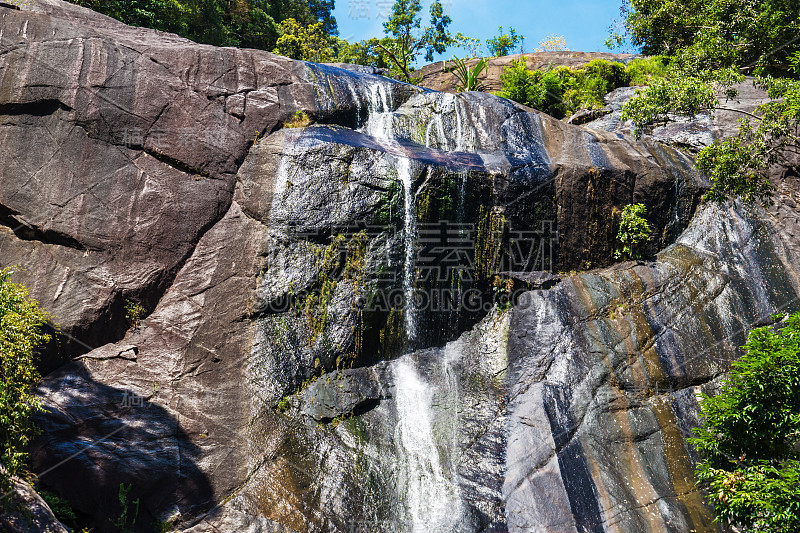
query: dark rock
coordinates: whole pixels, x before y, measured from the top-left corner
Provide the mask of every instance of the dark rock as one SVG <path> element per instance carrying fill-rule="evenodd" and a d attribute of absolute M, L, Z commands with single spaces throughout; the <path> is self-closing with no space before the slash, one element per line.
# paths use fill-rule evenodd
<path fill-rule="evenodd" d="M 66 533 L 70 530 L 59 522 L 48 505 L 34 489 L 26 482 L 16 477 L 11 478 L 12 489 L 10 493 L 3 495 L 0 505 L 0 529 L 5 532 L 14 533 Z"/>
<path fill-rule="evenodd" d="M 386 370 L 384 365 L 377 365 L 373 367 L 353 369 L 330 373 L 311 384 L 299 394 L 302 414 L 321 422 L 329 422 L 335 419 L 361 414 L 373 408 L 382 400 L 391 398 L 391 394 L 384 384 L 392 382 L 385 374 Z"/>
<path fill-rule="evenodd" d="M 32 447 L 32 467 L 44 485 L 62 495 L 106 532 L 119 514 L 118 490 L 123 483 L 141 503 L 137 529 L 150 531 L 165 520 L 190 531 L 446 531 L 713 530 L 709 511 L 693 487 L 691 453 L 684 440 L 698 416 L 692 393 L 698 387 L 713 387 L 737 353 L 748 327 L 793 304 L 799 286 L 796 175 L 780 175 L 781 200 L 770 210 L 697 206 L 708 183 L 693 171 L 691 159 L 669 145 L 566 124 L 486 93 L 444 94 L 341 68 L 290 61 L 265 52 L 201 46 L 168 34 L 133 28 L 58 0 L 38 0 L 20 11 L 0 10 L 0 144 L 0 247 L 3 265 L 20 264 L 13 280 L 25 283 L 63 327 L 63 351 L 54 346 L 48 366 L 77 358 L 47 374 L 39 389 L 48 410 L 38 420 L 44 432 Z M 618 212 L 630 202 L 645 202 L 653 232 L 645 261 L 612 266 Z M 502 274 L 549 290 L 524 291 L 511 311 L 495 304 L 495 277 Z M 126 300 L 139 301 L 148 312 L 134 328 L 125 317 Z M 430 297 L 421 310 L 391 300 L 418 294 Z M 540 273 L 591 269 L 573 277 Z M 299 109 L 309 121 L 292 120 Z"/>
<path fill-rule="evenodd" d="M 507 276 L 513 279 L 521 281 L 528 285 L 530 290 L 547 289 L 551 288 L 561 281 L 562 278 L 549 272 L 541 271 L 534 271 L 532 272 L 513 272 L 501 273 L 502 275 Z"/>

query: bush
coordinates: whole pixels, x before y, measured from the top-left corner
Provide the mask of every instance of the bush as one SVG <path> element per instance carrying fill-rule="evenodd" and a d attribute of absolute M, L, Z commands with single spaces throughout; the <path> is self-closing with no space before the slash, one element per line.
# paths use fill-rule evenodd
<path fill-rule="evenodd" d="M 458 81 L 457 91 L 480 91 L 485 88 L 478 78 L 488 69 L 488 58 L 482 58 L 478 59 L 475 65 L 471 67 L 467 64 L 467 60 L 453 57 L 452 61 L 453 65 L 452 67 L 454 75 Z"/>
<path fill-rule="evenodd" d="M 571 115 L 580 110 L 591 109 L 602 109 L 605 105 L 604 96 L 616 88 L 633 85 L 643 85 L 665 75 L 665 67 L 663 59 L 659 57 L 634 59 L 626 66 L 618 62 L 611 62 L 599 59 L 592 61 L 583 67 L 574 70 L 564 66 L 534 71 L 528 70 L 524 57 L 513 63 L 501 74 L 502 90 L 497 94 L 559 118 Z"/>
<path fill-rule="evenodd" d="M 646 212 L 646 208 L 644 204 L 639 203 L 637 204 L 629 204 L 623 208 L 621 220 L 617 238 L 622 247 L 615 252 L 615 259 L 641 259 L 643 245 L 648 241 L 651 233 L 651 229 L 645 218 Z"/>
<path fill-rule="evenodd" d="M 9 269 L 1 269 L 0 274 L 0 462 L 5 468 L 0 475 L 0 483 L 5 488 L 9 488 L 9 476 L 23 474 L 27 458 L 26 447 L 36 431 L 31 418 L 34 413 L 41 410 L 39 400 L 34 396 L 32 388 L 41 379 L 34 362 L 37 347 L 48 343 L 51 337 L 42 330 L 51 316 L 39 308 L 39 304 L 30 298 L 26 287 L 7 281 L 12 273 Z"/>
<path fill-rule="evenodd" d="M 714 508 L 717 520 L 736 526 L 743 532 L 768 531 L 772 533 L 788 533 L 800 531 L 800 395 L 800 312 L 788 318 L 780 329 L 770 326 L 752 330 L 744 347 L 745 355 L 733 365 L 728 379 L 723 383 L 720 393 L 713 397 L 703 395 L 701 402 L 702 426 L 695 430 L 697 437 L 691 440 L 701 458 L 696 474 Z"/>
<path fill-rule="evenodd" d="M 41 489 L 37 489 L 38 493 L 51 509 L 58 520 L 68 526 L 75 528 L 78 520 L 75 512 L 67 500 L 54 493 Z"/>
<path fill-rule="evenodd" d="M 648 85 L 655 79 L 665 77 L 667 72 L 667 58 L 660 56 L 654 56 L 645 58 L 637 58 L 630 61 L 625 68 L 625 72 L 629 86 L 644 86 Z"/>

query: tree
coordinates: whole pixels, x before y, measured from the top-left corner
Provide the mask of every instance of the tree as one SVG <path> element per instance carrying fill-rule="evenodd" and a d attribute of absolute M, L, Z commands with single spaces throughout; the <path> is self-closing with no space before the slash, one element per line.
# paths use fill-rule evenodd
<path fill-rule="evenodd" d="M 444 53 L 448 46 L 453 44 L 453 38 L 446 29 L 451 22 L 450 17 L 444 14 L 443 8 L 439 0 L 434 0 L 430 8 L 430 25 L 421 30 L 421 19 L 419 15 L 422 8 L 419 0 L 396 0 L 388 21 L 384 23 L 384 32 L 387 37 L 374 45 L 385 55 L 392 66 L 393 74 L 398 78 L 411 84 L 414 80 L 411 74 L 412 66 L 420 55 L 424 52 L 425 61 L 432 61 L 435 53 Z"/>
<path fill-rule="evenodd" d="M 536 51 L 541 52 L 547 52 L 570 51 L 566 43 L 566 39 L 562 36 L 551 35 L 541 41 Z"/>
<path fill-rule="evenodd" d="M 794 157 L 800 149 L 797 132 L 800 121 L 800 87 L 796 78 L 800 65 L 800 40 L 797 36 L 800 25 L 800 0 L 704 0 L 680 1 L 632 0 L 624 19 L 624 25 L 633 43 L 642 46 L 645 53 L 665 53 L 672 57 L 665 78 L 656 81 L 626 104 L 622 118 L 632 120 L 638 132 L 643 132 L 649 126 L 665 120 L 670 113 L 691 117 L 699 113 L 726 109 L 726 101 L 736 97 L 735 83 L 743 81 L 745 74 L 756 74 L 755 83 L 764 88 L 775 101 L 762 105 L 753 113 L 740 112 L 744 119 L 735 137 L 719 141 L 699 152 L 696 166 L 710 177 L 712 188 L 705 199 L 719 201 L 740 197 L 747 201 L 770 202 L 774 187 L 767 178 L 773 165 L 795 165 Z"/>
<path fill-rule="evenodd" d="M 639 203 L 626 205 L 623 209 L 617 238 L 622 247 L 614 253 L 616 259 L 640 259 L 642 255 L 642 247 L 649 239 L 652 231 L 648 223 L 645 218 L 646 212 L 646 208 L 644 204 Z"/>
<path fill-rule="evenodd" d="M 736 526 L 743 532 L 793 533 L 800 530 L 800 313 L 789 316 L 782 325 L 757 328 L 750 332 L 743 357 L 734 363 L 729 376 L 716 396 L 703 396 L 701 402 L 702 425 L 695 430 L 697 437 L 691 440 L 701 459 L 696 473 L 714 507 L 717 520 Z"/>
<path fill-rule="evenodd" d="M 378 68 L 389 69 L 390 65 L 385 55 L 380 53 L 377 45 L 380 41 L 376 38 L 372 38 L 367 40 L 351 43 L 343 39 L 333 38 L 331 43 L 332 53 L 336 62 L 364 65 L 371 66 Z"/>
<path fill-rule="evenodd" d="M 641 48 L 644 54 L 678 56 L 689 62 L 693 70 L 713 70 L 735 66 L 740 67 L 745 73 L 766 74 L 787 73 L 789 66 L 788 59 L 797 48 L 797 36 L 800 31 L 800 0 L 626 0 L 623 6 L 623 26 L 633 45 Z"/>
<path fill-rule="evenodd" d="M 453 37 L 453 45 L 458 48 L 465 50 L 467 52 L 466 59 L 475 58 L 479 56 L 481 47 L 481 40 L 463 35 L 460 31 Z"/>
<path fill-rule="evenodd" d="M 334 5 L 333 0 L 273 0 L 269 3 L 263 0 L 69 0 L 75 3 L 115 18 L 128 24 L 172 32 L 201 43 L 223 46 L 238 46 L 272 50 L 281 34 L 279 23 L 290 18 L 305 27 L 320 23 L 324 34 L 330 38 L 338 35 L 337 25 L 332 13 Z"/>
<path fill-rule="evenodd" d="M 504 33 L 502 25 L 498 27 L 499 34 L 495 37 L 487 40 L 486 42 L 490 55 L 496 57 L 505 56 L 511 54 L 516 47 L 524 42 L 524 36 L 517 34 L 514 28 L 509 28 L 509 33 Z"/>
<path fill-rule="evenodd" d="M 12 271 L 3 268 L 0 272 L 0 462 L 4 468 L 0 474 L 0 486 L 7 491 L 9 486 L 9 476 L 23 474 L 27 458 L 26 447 L 35 432 L 31 416 L 41 409 L 38 399 L 34 396 L 32 389 L 40 378 L 34 362 L 37 348 L 49 342 L 50 336 L 42 330 L 50 318 L 49 314 L 40 309 L 39 304 L 29 297 L 27 289 L 20 285 L 8 282 Z"/>
<path fill-rule="evenodd" d="M 330 62 L 334 56 L 328 36 L 324 33 L 322 21 L 305 27 L 294 19 L 290 18 L 281 22 L 281 36 L 277 41 L 274 53 L 301 60 L 317 62 Z"/>

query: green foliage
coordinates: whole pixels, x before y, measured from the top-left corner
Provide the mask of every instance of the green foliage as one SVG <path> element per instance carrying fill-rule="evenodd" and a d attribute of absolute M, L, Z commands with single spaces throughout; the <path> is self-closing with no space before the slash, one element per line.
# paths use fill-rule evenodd
<path fill-rule="evenodd" d="M 37 489 L 37 492 L 51 509 L 58 520 L 67 525 L 74 528 L 77 522 L 77 517 L 73 509 L 66 499 L 63 498 L 54 493 L 41 489 Z"/>
<path fill-rule="evenodd" d="M 732 137 L 713 144 L 700 152 L 696 163 L 698 168 L 708 174 L 712 182 L 712 188 L 705 197 L 713 201 L 723 201 L 730 197 L 740 197 L 746 201 L 759 201 L 770 204 L 774 189 L 768 177 L 769 168 L 775 165 L 793 166 L 793 158 L 800 147 L 800 82 L 786 79 L 763 78 L 758 83 L 775 100 L 762 104 L 756 111 L 757 116 L 748 117 L 740 122 L 738 133 Z"/>
<path fill-rule="evenodd" d="M 486 44 L 490 54 L 495 57 L 510 55 L 518 45 L 522 45 L 524 41 L 524 36 L 517 34 L 514 28 L 509 28 L 509 33 L 504 33 L 502 25 L 498 29 L 499 34 L 495 37 L 487 40 Z"/>
<path fill-rule="evenodd" d="M 509 310 L 513 306 L 512 296 L 512 292 L 514 288 L 514 283 L 513 279 L 504 279 L 496 275 L 493 280 L 492 285 L 493 294 L 498 313 L 501 313 Z"/>
<path fill-rule="evenodd" d="M 422 8 L 420 0 L 396 0 L 388 21 L 384 23 L 385 38 L 375 44 L 376 48 L 385 55 L 392 68 L 392 76 L 412 84 L 415 80 L 411 73 L 412 68 L 419 56 L 423 54 L 426 61 L 432 61 L 435 53 L 444 53 L 448 46 L 453 45 L 454 37 L 446 30 L 452 20 L 446 15 L 439 0 L 434 0 L 430 7 L 430 25 L 422 29 L 420 14 Z"/>
<path fill-rule="evenodd" d="M 458 81 L 458 91 L 479 91 L 485 89 L 479 78 L 486 70 L 488 66 L 488 58 L 482 58 L 478 59 L 474 66 L 470 67 L 465 59 L 460 59 L 454 56 L 451 61 L 453 64 L 452 68 L 454 69 L 453 73 Z"/>
<path fill-rule="evenodd" d="M 453 38 L 453 46 L 465 50 L 467 53 L 467 59 L 478 57 L 480 54 L 481 45 L 481 40 L 463 35 L 460 31 Z"/>
<path fill-rule="evenodd" d="M 751 1 L 732 3 L 726 0 L 696 0 L 689 5 L 677 5 L 672 1 L 659 3 L 634 1 L 626 23 L 634 43 L 645 44 L 645 49 L 669 53 L 672 57 L 664 78 L 654 80 L 649 87 L 627 103 L 622 118 L 632 120 L 637 131 L 666 120 L 669 113 L 691 117 L 699 113 L 726 109 L 725 102 L 737 96 L 734 84 L 743 80 L 743 73 L 761 73 L 754 83 L 765 89 L 775 101 L 764 104 L 753 113 L 740 112 L 744 118 L 736 135 L 705 148 L 697 156 L 697 167 L 709 176 L 713 186 L 705 199 L 719 201 L 740 197 L 746 201 L 770 202 L 774 189 L 768 178 L 768 169 L 775 165 L 793 166 L 792 157 L 799 147 L 797 129 L 800 124 L 800 87 L 794 78 L 800 70 L 800 53 L 796 37 L 800 23 L 800 0 L 787 2 Z M 775 78 L 770 73 L 780 73 L 784 78 Z M 703 28 L 695 27 L 703 20 Z"/>
<path fill-rule="evenodd" d="M 126 300 L 124 307 L 126 315 L 126 319 L 130 327 L 137 330 L 142 319 L 145 315 L 146 311 L 140 303 L 130 300 Z"/>
<path fill-rule="evenodd" d="M 498 95 L 505 98 L 533 107 L 533 93 L 534 77 L 533 72 L 528 69 L 526 63 L 525 58 L 521 58 L 512 62 L 501 74 L 500 79 L 502 84 L 502 88 Z"/>
<path fill-rule="evenodd" d="M 12 272 L 8 269 L 1 269 L 0 276 L 0 462 L 5 469 L 0 478 L 0 486 L 7 489 L 10 475 L 23 475 L 27 457 L 26 447 L 37 431 L 30 417 L 41 409 L 40 403 L 31 390 L 40 379 L 35 363 L 35 353 L 37 348 L 49 342 L 50 337 L 43 329 L 50 318 L 49 314 L 42 310 L 37 302 L 31 299 L 26 288 L 8 281 Z"/>
<path fill-rule="evenodd" d="M 701 402 L 702 425 L 695 432 L 697 437 L 691 440 L 701 459 L 697 472 L 698 479 L 706 490 L 719 521 L 734 525 L 742 532 L 767 531 L 777 533 L 792 533 L 800 529 L 800 393 L 800 313 L 792 315 L 779 329 L 769 326 L 755 329 L 750 332 L 743 357 L 733 364 L 729 378 L 723 383 L 720 393 L 713 397 L 704 395 Z"/>
<path fill-rule="evenodd" d="M 641 258 L 643 245 L 649 240 L 651 233 L 651 229 L 645 218 L 646 214 L 646 208 L 644 204 L 639 203 L 637 204 L 630 204 L 624 207 L 622 213 L 617 238 L 621 246 L 615 253 L 615 258 L 624 260 Z"/>
<path fill-rule="evenodd" d="M 275 0 L 269 3 L 258 0 L 70 0 L 75 3 L 98 11 L 128 24 L 172 32 L 201 43 L 223 46 L 237 46 L 269 50 L 274 49 L 281 34 L 280 22 L 292 18 L 303 28 L 319 23 L 323 34 L 333 37 L 338 33 L 332 13 L 334 0 L 315 0 L 300 2 L 292 0 Z"/>
<path fill-rule="evenodd" d="M 313 345 L 325 332 L 329 317 L 328 310 L 339 283 L 346 281 L 353 283 L 356 293 L 362 288 L 365 276 L 363 270 L 368 241 L 368 237 L 365 232 L 359 232 L 351 237 L 348 242 L 346 235 L 340 234 L 332 238 L 331 244 L 325 248 L 318 247 L 315 251 L 317 256 L 316 261 L 319 271 L 314 284 L 306 294 L 294 295 L 292 305 L 295 310 L 305 316 L 311 335 L 310 341 Z M 353 362 L 360 354 L 361 347 L 360 329 L 356 341 L 356 353 L 346 354 L 350 361 L 341 361 L 342 365 Z"/>
<path fill-rule="evenodd" d="M 732 69 L 694 73 L 672 69 L 666 77 L 654 79 L 649 87 L 642 91 L 637 91 L 637 95 L 624 106 L 622 117 L 625 120 L 632 120 L 637 131 L 642 131 L 647 125 L 668 121 L 668 113 L 691 117 L 699 113 L 716 109 L 721 105 L 716 93 L 744 79 Z M 734 97 L 736 93 L 731 93 L 727 96 Z"/>
<path fill-rule="evenodd" d="M 645 55 L 663 54 L 676 57 L 690 70 L 716 70 L 721 68 L 742 67 L 747 74 L 786 73 L 790 65 L 789 59 L 800 47 L 796 39 L 800 29 L 800 0 L 628 0 L 623 9 L 623 30 L 636 48 L 640 47 Z M 617 35 L 611 40 L 622 41 L 626 35 Z"/>
<path fill-rule="evenodd" d="M 318 62 L 329 62 L 333 60 L 333 50 L 328 37 L 323 30 L 323 23 L 319 22 L 305 26 L 291 17 L 281 22 L 281 35 L 277 41 L 274 53 L 299 60 Z"/>
<path fill-rule="evenodd" d="M 388 69 L 390 65 L 385 55 L 381 54 L 377 46 L 381 42 L 378 38 L 373 38 L 359 42 L 351 43 L 343 39 L 335 38 L 331 41 L 331 54 L 333 57 L 333 62 L 347 63 L 371 66 L 378 68 Z"/>
<path fill-rule="evenodd" d="M 289 128 L 295 128 L 306 127 L 311 124 L 312 121 L 308 114 L 301 110 L 297 110 L 291 118 L 284 123 L 284 127 Z"/>
<path fill-rule="evenodd" d="M 121 484 L 119 487 L 118 498 L 121 508 L 121 513 L 113 525 L 119 532 L 127 532 L 135 530 L 136 521 L 138 517 L 140 500 L 138 498 L 132 502 L 129 502 L 128 497 L 132 485 Z M 133 511 L 131 514 L 131 505 L 133 505 Z M 128 524 L 130 520 L 130 525 Z"/>
<path fill-rule="evenodd" d="M 277 408 L 279 412 L 287 412 L 290 407 L 290 402 L 288 398 L 289 397 L 282 397 L 279 401 L 277 405 Z"/>
<path fill-rule="evenodd" d="M 629 86 L 641 86 L 648 85 L 666 76 L 668 59 L 662 56 L 652 56 L 654 57 L 639 58 L 633 59 L 627 64 L 625 70 Z"/>
<path fill-rule="evenodd" d="M 607 93 L 616 88 L 657 78 L 663 71 L 663 61 L 659 58 L 642 59 L 627 66 L 617 62 L 610 62 L 600 59 L 592 61 L 583 67 L 574 70 L 564 66 L 549 69 L 532 71 L 527 69 L 525 59 L 521 58 L 505 69 L 501 75 L 502 89 L 499 95 L 547 113 L 558 118 L 570 115 L 581 109 L 599 109 L 605 106 L 603 98 Z"/>

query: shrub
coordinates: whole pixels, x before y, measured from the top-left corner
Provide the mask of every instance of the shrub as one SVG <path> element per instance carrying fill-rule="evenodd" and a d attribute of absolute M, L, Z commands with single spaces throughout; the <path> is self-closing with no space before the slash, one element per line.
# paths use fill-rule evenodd
<path fill-rule="evenodd" d="M 113 526 L 119 531 L 123 533 L 134 531 L 139 512 L 140 498 L 130 501 L 128 495 L 132 486 L 131 484 L 120 484 L 118 492 L 118 498 L 121 510 L 120 516 L 113 522 Z M 130 521 L 130 527 L 128 524 Z"/>
<path fill-rule="evenodd" d="M 77 517 L 73 509 L 67 500 L 56 494 L 42 489 L 37 489 L 38 493 L 51 509 L 58 520 L 66 525 L 74 528 L 77 521 Z"/>
<path fill-rule="evenodd" d="M 626 77 L 630 86 L 644 86 L 648 85 L 655 79 L 665 77 L 667 72 L 667 58 L 660 56 L 654 56 L 645 58 L 637 58 L 630 61 L 625 68 Z"/>
<path fill-rule="evenodd" d="M 562 36 L 551 35 L 540 41 L 538 48 L 534 51 L 541 52 L 546 52 L 569 51 L 565 38 Z"/>
<path fill-rule="evenodd" d="M 617 238 L 622 247 L 615 252 L 615 258 L 620 259 L 637 259 L 641 258 L 642 250 L 643 245 L 648 241 L 651 233 L 651 229 L 645 218 L 646 212 L 646 208 L 644 204 L 639 203 L 637 204 L 629 204 L 623 208 L 621 220 Z"/>
<path fill-rule="evenodd" d="M 476 63 L 473 67 L 468 66 L 466 60 L 453 57 L 452 61 L 454 64 L 454 74 L 458 81 L 458 91 L 481 91 L 484 87 L 478 78 L 486 71 L 488 65 L 488 59 L 484 58 L 478 59 Z"/>
<path fill-rule="evenodd" d="M 126 300 L 124 306 L 126 319 L 130 327 L 137 330 L 141 321 L 147 312 L 140 303 L 130 300 Z"/>
<path fill-rule="evenodd" d="M 800 392 L 800 313 L 790 316 L 781 327 L 767 326 L 752 330 L 744 347 L 745 355 L 734 364 L 718 395 L 712 397 L 704 395 L 701 400 L 701 426 L 695 430 L 697 437 L 691 440 L 701 459 L 696 474 L 714 508 L 717 520 L 736 526 L 742 532 L 768 531 L 772 533 L 788 533 L 800 531 Z"/>
<path fill-rule="evenodd" d="M 9 486 L 9 476 L 23 474 L 27 458 L 26 447 L 36 432 L 31 418 L 34 413 L 41 410 L 40 402 L 34 395 L 32 389 L 40 378 L 35 363 L 36 349 L 50 341 L 50 337 L 43 329 L 50 317 L 29 294 L 26 288 L 8 281 L 12 273 L 10 269 L 1 269 L 0 274 L 0 462 L 5 468 L 0 475 L 0 483 L 6 490 Z"/>
<path fill-rule="evenodd" d="M 527 68 L 525 58 L 521 58 L 512 62 L 510 66 L 506 67 L 501 74 L 500 78 L 502 85 L 502 89 L 497 95 L 529 106 L 534 107 L 531 103 L 531 98 L 534 82 L 534 73 Z"/>
<path fill-rule="evenodd" d="M 301 110 L 297 110 L 293 116 L 288 120 L 284 123 L 284 127 L 289 128 L 300 128 L 309 126 L 312 122 L 312 121 L 308 114 Z"/>
<path fill-rule="evenodd" d="M 611 62 L 599 59 L 592 61 L 583 67 L 574 70 L 564 66 L 541 70 L 532 71 L 527 69 L 524 58 L 512 63 L 501 75 L 502 89 L 499 95 L 547 113 L 557 118 L 563 118 L 583 109 L 602 109 L 605 105 L 604 96 L 618 87 L 646 84 L 664 75 L 665 67 L 662 58 L 638 58 L 626 66 L 618 62 Z"/>

